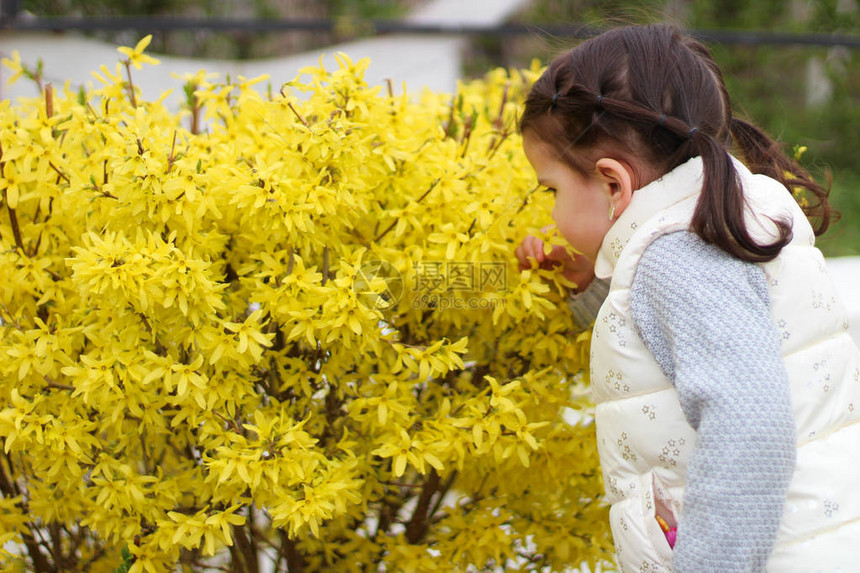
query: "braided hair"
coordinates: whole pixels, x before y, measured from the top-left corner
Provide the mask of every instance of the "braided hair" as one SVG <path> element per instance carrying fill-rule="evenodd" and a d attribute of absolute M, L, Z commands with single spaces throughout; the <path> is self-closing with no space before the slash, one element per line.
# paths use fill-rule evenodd
<path fill-rule="evenodd" d="M 553 147 L 563 161 L 584 175 L 592 173 L 597 159 L 605 156 L 618 157 L 637 169 L 641 162 L 662 175 L 693 157 L 702 156 L 704 173 L 703 188 L 690 226 L 702 239 L 745 261 L 764 262 L 773 259 L 792 238 L 790 222 L 776 220 L 777 239 L 771 243 L 757 244 L 745 226 L 743 188 L 728 151 L 734 142 L 751 171 L 775 178 L 789 188 L 805 190 L 812 200 L 802 206 L 819 236 L 838 215 L 827 202 L 828 190 L 816 183 L 806 171 L 782 152 L 779 145 L 753 124 L 733 116 L 730 100 L 720 71 L 706 47 L 667 24 L 616 28 L 589 40 L 556 58 L 534 85 L 527 98 L 520 122 L 520 132 L 532 134 Z"/>

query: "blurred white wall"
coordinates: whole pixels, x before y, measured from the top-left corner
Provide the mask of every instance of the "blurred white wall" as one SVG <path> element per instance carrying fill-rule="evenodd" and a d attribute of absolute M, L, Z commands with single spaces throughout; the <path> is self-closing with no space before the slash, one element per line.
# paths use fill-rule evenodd
<path fill-rule="evenodd" d="M 178 105 L 181 95 L 182 81 L 170 75 L 192 73 L 201 69 L 225 75 L 253 77 L 269 73 L 274 90 L 295 77 L 302 67 L 319 64 L 320 56 L 326 68 L 336 68 L 335 53 L 344 51 L 353 61 L 369 56 L 372 62 L 365 76 L 370 85 L 383 85 L 390 77 L 397 93 L 406 85 L 407 91 L 417 93 L 425 87 L 438 92 L 453 93 L 461 73 L 462 50 L 465 40 L 460 36 L 391 34 L 331 46 L 322 50 L 277 58 L 238 61 L 177 58 L 150 53 L 161 60 L 161 64 L 133 71 L 133 78 L 146 99 L 155 99 L 172 87 L 176 93 L 166 102 Z M 0 57 L 10 57 L 14 49 L 20 53 L 22 61 L 31 66 L 43 60 L 45 80 L 58 88 L 69 80 L 74 89 L 83 84 L 95 82 L 90 73 L 105 64 L 112 72 L 121 55 L 116 51 L 116 46 L 74 33 L 18 32 L 4 30 L 0 35 Z M 417 10 L 406 18 L 409 23 L 432 25 L 494 26 L 503 22 L 512 14 L 526 5 L 529 0 L 432 0 L 421 4 Z M 30 82 L 20 81 L 10 87 L 4 84 L 10 73 L 0 69 L 0 99 L 36 95 L 38 89 Z"/>

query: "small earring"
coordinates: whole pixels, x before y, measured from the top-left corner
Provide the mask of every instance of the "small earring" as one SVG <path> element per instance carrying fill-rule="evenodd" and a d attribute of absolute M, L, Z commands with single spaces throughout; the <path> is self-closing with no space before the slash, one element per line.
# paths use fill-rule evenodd
<path fill-rule="evenodd" d="M 610 208 L 609 215 L 609 219 L 610 221 L 614 220 L 615 216 L 615 205 L 611 203 Z"/>

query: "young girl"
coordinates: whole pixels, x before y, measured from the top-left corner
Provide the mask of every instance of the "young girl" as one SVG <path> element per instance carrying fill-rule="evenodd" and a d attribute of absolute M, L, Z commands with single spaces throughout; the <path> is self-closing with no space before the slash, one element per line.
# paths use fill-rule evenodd
<path fill-rule="evenodd" d="M 825 191 L 756 127 L 734 116 L 720 72 L 707 50 L 669 25 L 651 25 L 612 29 L 554 60 L 529 94 L 521 121 L 525 152 L 540 182 L 556 194 L 553 216 L 558 231 L 579 254 L 571 259 L 558 247 L 545 257 L 541 241 L 531 236 L 516 250 L 521 266 L 563 264 L 565 274 L 579 285 L 571 305 L 585 325 L 589 300 L 598 302 L 591 347 L 591 373 L 598 442 L 618 563 L 624 572 L 860 572 L 860 352 L 847 333 L 846 314 L 813 240 L 832 219 Z M 804 214 L 788 189 L 803 191 L 809 204 Z M 728 153 L 734 141 L 739 159 Z"/>

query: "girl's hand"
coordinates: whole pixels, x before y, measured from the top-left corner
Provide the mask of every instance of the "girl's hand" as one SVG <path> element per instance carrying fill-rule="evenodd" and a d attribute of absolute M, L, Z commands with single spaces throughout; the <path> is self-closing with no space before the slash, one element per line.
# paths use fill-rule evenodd
<path fill-rule="evenodd" d="M 569 280 L 577 285 L 575 292 L 582 292 L 594 278 L 594 265 L 592 261 L 583 255 L 578 254 L 571 256 L 565 247 L 560 245 L 553 245 L 549 254 L 544 254 L 544 240 L 534 236 L 526 236 L 521 245 L 516 248 L 515 254 L 519 262 L 520 270 L 530 269 L 532 264 L 530 259 L 534 259 L 538 264 L 539 268 L 548 270 L 558 266 L 563 266 L 562 275 Z"/>

